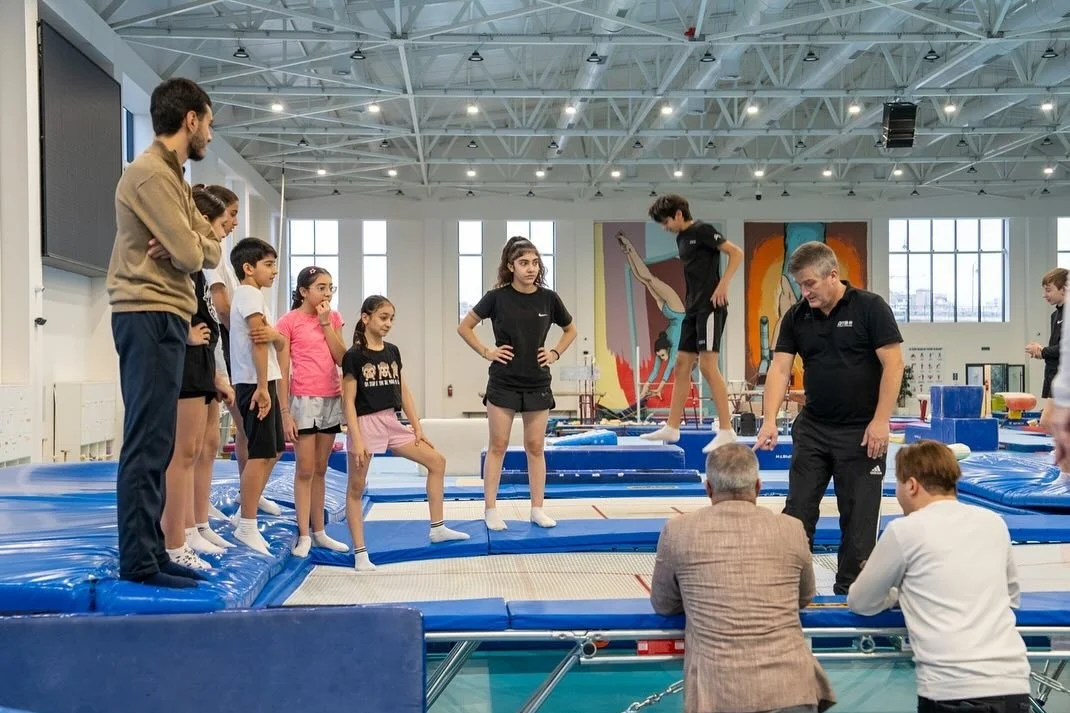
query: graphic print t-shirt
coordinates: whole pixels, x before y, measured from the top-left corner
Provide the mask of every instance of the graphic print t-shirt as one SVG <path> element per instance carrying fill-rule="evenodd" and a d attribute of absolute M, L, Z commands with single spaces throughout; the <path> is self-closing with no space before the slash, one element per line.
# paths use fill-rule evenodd
<path fill-rule="evenodd" d="M 398 347 L 385 341 L 383 349 L 378 351 L 353 347 L 349 349 L 343 358 L 342 365 L 343 374 L 355 378 L 357 385 L 356 410 L 358 417 L 387 409 L 400 410 L 402 406 L 401 375 L 402 363 Z"/>
<path fill-rule="evenodd" d="M 720 276 L 721 254 L 720 247 L 726 239 L 711 225 L 696 220 L 689 228 L 678 233 L 676 240 L 680 259 L 683 264 L 686 290 L 685 303 L 685 311 L 690 314 L 705 310 L 712 309 L 710 300 L 719 282 Z"/>
<path fill-rule="evenodd" d="M 219 319 L 212 300 L 210 289 L 204 274 L 200 271 L 191 274 L 194 285 L 194 289 L 197 296 L 197 311 L 192 315 L 191 322 L 192 326 L 203 324 L 207 325 L 211 333 L 207 348 L 213 351 L 220 337 Z"/>
<path fill-rule="evenodd" d="M 551 384 L 550 368 L 538 364 L 538 349 L 543 346 L 552 323 L 564 328 L 572 323 L 572 318 L 556 292 L 540 287 L 533 293 L 521 293 L 509 285 L 488 291 L 472 309 L 479 318 L 491 320 L 496 346 L 511 345 L 513 352 L 513 359 L 505 364 L 494 362 L 489 367 L 490 382 L 500 387 L 523 391 L 543 389 Z"/>

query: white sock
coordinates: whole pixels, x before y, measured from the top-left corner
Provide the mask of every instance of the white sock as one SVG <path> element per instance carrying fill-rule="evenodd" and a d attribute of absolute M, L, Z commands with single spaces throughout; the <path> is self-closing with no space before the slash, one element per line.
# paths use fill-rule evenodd
<path fill-rule="evenodd" d="M 328 549 L 337 552 L 348 552 L 351 547 L 328 536 L 325 531 L 322 530 L 317 532 L 313 532 L 311 538 L 313 546 Z"/>
<path fill-rule="evenodd" d="M 221 548 L 226 549 L 235 547 L 235 545 L 222 537 L 211 528 L 209 523 L 199 523 L 197 526 L 200 536 L 204 539 Z"/>
<path fill-rule="evenodd" d="M 215 519 L 226 520 L 226 515 L 219 510 L 215 505 L 210 503 L 209 510 L 209 517 Z"/>
<path fill-rule="evenodd" d="M 640 438 L 644 440 L 653 441 L 661 441 L 667 443 L 674 443 L 678 441 L 680 437 L 680 432 L 679 428 L 675 428 L 665 425 L 658 429 L 649 433 L 641 434 Z"/>
<path fill-rule="evenodd" d="M 551 528 L 556 526 L 557 522 L 543 512 L 542 508 L 532 507 L 530 514 L 530 521 L 540 527 L 547 528 Z"/>
<path fill-rule="evenodd" d="M 214 554 L 222 554 L 224 549 L 218 546 L 201 536 L 197 526 L 186 528 L 186 543 L 195 553 Z"/>
<path fill-rule="evenodd" d="M 167 549 L 166 551 L 170 560 L 176 564 L 192 569 L 202 571 L 208 571 L 212 569 L 208 563 L 198 557 L 196 553 L 185 543 L 182 547 L 174 549 Z"/>
<path fill-rule="evenodd" d="M 312 539 L 308 536 L 300 536 L 292 549 L 292 554 L 297 557 L 304 558 L 308 556 L 312 545 Z"/>
<path fill-rule="evenodd" d="M 269 500 L 262 495 L 260 497 L 260 502 L 256 504 L 257 509 L 270 515 L 282 515 L 282 508 L 280 508 L 278 503 L 273 500 Z"/>
<path fill-rule="evenodd" d="M 496 508 L 489 508 L 485 510 L 485 520 L 486 526 L 489 530 L 498 531 L 502 531 L 507 529 L 507 526 L 504 521 L 499 515 Z"/>
<path fill-rule="evenodd" d="M 238 525 L 235 530 L 234 535 L 237 540 L 248 547 L 256 551 L 266 555 L 270 554 L 267 544 L 257 528 L 257 519 L 251 519 L 241 518 Z"/>
<path fill-rule="evenodd" d="M 366 548 L 359 548 L 354 551 L 354 569 L 359 572 L 374 571 L 376 568 L 374 564 L 370 561 Z"/>
<path fill-rule="evenodd" d="M 430 533 L 430 541 L 433 543 L 439 543 L 449 541 L 458 541 L 471 539 L 469 534 L 456 531 L 446 528 L 443 521 L 439 521 L 431 524 Z"/>
<path fill-rule="evenodd" d="M 707 454 L 720 447 L 726 445 L 736 442 L 737 437 L 734 431 L 729 429 L 718 430 L 716 437 L 709 443 L 703 447 L 702 452 Z"/>

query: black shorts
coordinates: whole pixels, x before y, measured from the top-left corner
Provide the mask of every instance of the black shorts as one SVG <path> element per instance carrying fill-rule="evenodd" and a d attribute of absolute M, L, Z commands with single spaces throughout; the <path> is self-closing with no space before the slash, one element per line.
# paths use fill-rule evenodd
<path fill-rule="evenodd" d="M 727 307 L 710 307 L 686 313 L 682 322 L 678 348 L 679 352 L 695 354 L 702 352 L 721 352 L 721 340 L 727 318 Z"/>
<path fill-rule="evenodd" d="M 205 398 L 207 402 L 215 398 L 217 393 L 215 386 L 215 366 L 214 357 L 211 347 L 204 345 L 191 346 L 187 345 L 183 365 L 183 373 L 179 399 L 196 398 Z"/>
<path fill-rule="evenodd" d="M 550 386 L 533 390 L 519 390 L 492 384 L 488 384 L 483 401 L 484 405 L 490 404 L 519 413 L 544 411 L 554 409 L 556 405 Z"/>
<path fill-rule="evenodd" d="M 230 336 L 229 329 L 224 325 L 221 322 L 219 326 L 222 350 L 228 376 L 232 374 L 230 351 Z"/>
<path fill-rule="evenodd" d="M 270 411 L 264 419 L 260 420 L 251 405 L 252 398 L 256 390 L 256 384 L 234 384 L 236 402 L 242 421 L 243 429 L 248 441 L 248 458 L 253 459 L 275 459 L 285 450 L 285 439 L 280 406 L 278 400 L 275 380 L 267 384 L 271 402 Z"/>
<path fill-rule="evenodd" d="M 323 428 L 315 426 L 297 430 L 298 435 L 308 435 L 323 434 L 336 435 L 341 433 L 341 424 L 337 424 L 333 426 Z"/>
<path fill-rule="evenodd" d="M 1055 374 L 1053 373 L 1045 373 L 1044 376 L 1042 388 L 1042 398 L 1047 399 L 1052 397 L 1052 393 L 1051 389 Z"/>

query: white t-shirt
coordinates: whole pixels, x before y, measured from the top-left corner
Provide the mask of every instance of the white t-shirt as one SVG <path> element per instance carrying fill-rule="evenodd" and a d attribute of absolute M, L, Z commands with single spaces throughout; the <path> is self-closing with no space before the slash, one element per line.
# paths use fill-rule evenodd
<path fill-rule="evenodd" d="M 273 322 L 264 293 L 258 288 L 248 285 L 240 284 L 233 293 L 231 307 L 230 348 L 232 372 L 231 377 L 233 384 L 257 384 L 257 377 L 253 354 L 253 345 L 250 335 L 247 318 L 256 314 L 262 314 L 269 326 Z M 275 381 L 282 378 L 275 345 L 268 346 L 267 381 Z"/>
<path fill-rule="evenodd" d="M 216 284 L 220 284 L 224 285 L 228 295 L 232 297 L 240 283 L 237 278 L 229 261 L 229 256 L 225 256 L 220 262 L 216 269 L 203 269 L 207 284 L 209 288 Z"/>
<path fill-rule="evenodd" d="M 876 545 L 857 580 L 851 585 L 847 601 L 851 610 L 864 615 L 875 614 L 894 605 L 898 596 L 914 654 L 918 695 L 934 700 L 952 700 L 1029 693 L 1030 673 L 1025 644 L 1016 630 L 1013 609 L 1019 605 L 1020 593 L 1008 529 L 1003 520 L 993 512 L 953 500 L 938 500 L 903 518 L 892 521 Z"/>

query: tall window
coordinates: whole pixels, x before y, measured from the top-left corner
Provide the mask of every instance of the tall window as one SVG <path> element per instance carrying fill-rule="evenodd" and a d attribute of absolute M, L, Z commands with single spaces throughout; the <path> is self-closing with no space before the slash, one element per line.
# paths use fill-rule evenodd
<path fill-rule="evenodd" d="M 338 222 L 331 220 L 292 220 L 288 222 L 290 227 L 289 244 L 289 294 L 295 289 L 298 275 L 303 268 L 313 265 L 324 268 L 331 274 L 334 286 L 338 287 L 340 281 L 338 251 Z M 339 305 L 337 292 L 334 298 L 334 306 Z"/>
<path fill-rule="evenodd" d="M 1007 221 L 1003 219 L 910 219 L 889 221 L 889 301 L 897 320 L 909 322 L 1006 322 Z"/>
<path fill-rule="evenodd" d="M 519 235 L 529 239 L 539 251 L 546 271 L 546 285 L 551 289 L 555 289 L 554 253 L 555 249 L 555 221 L 507 221 L 507 238 Z"/>
<path fill-rule="evenodd" d="M 483 246 L 482 221 L 458 221 L 458 303 L 459 319 L 463 319 L 483 295 L 483 273 L 482 250 Z"/>
<path fill-rule="evenodd" d="M 1070 218 L 1063 217 L 1057 219 L 1057 266 L 1070 269 Z"/>
<path fill-rule="evenodd" d="M 365 220 L 363 224 L 363 267 L 362 271 L 363 279 L 363 299 L 371 295 L 387 295 L 387 254 L 386 221 L 378 220 Z"/>

